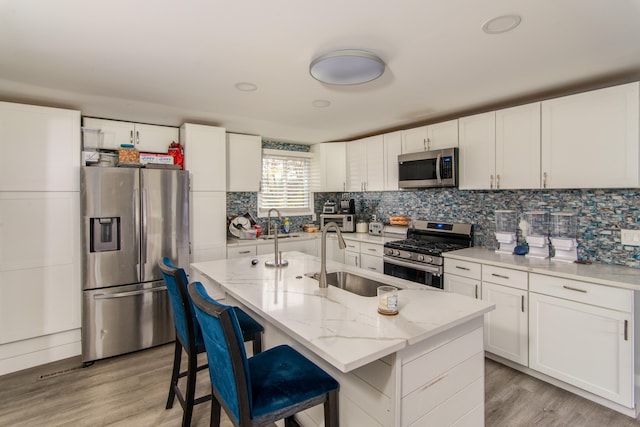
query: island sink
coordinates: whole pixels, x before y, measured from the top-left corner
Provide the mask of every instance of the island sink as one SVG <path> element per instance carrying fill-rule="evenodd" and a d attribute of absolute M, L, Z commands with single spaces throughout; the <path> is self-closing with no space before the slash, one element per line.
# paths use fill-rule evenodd
<path fill-rule="evenodd" d="M 343 271 L 336 271 L 338 272 L 327 273 L 327 282 L 328 284 L 345 290 L 358 295 L 366 297 L 373 297 L 377 295 L 377 288 L 380 286 L 388 286 L 387 284 L 352 273 Z M 316 272 L 317 273 L 307 273 L 306 276 L 314 279 L 319 280 L 320 273 Z"/>

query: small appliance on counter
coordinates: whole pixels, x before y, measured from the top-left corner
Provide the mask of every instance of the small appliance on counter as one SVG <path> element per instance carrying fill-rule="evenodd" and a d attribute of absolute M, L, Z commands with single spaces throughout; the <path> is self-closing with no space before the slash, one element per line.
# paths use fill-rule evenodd
<path fill-rule="evenodd" d="M 325 225 L 331 222 L 335 222 L 342 233 L 343 232 L 355 232 L 356 230 L 355 215 L 345 214 L 321 214 L 320 217 L 320 230 L 324 230 Z M 329 231 L 332 232 L 333 228 Z"/>
<path fill-rule="evenodd" d="M 555 250 L 555 254 L 552 258 L 552 260 L 567 262 L 573 262 L 577 260 L 577 242 L 576 238 L 577 230 L 577 221 L 576 214 L 571 212 L 556 212 L 551 214 L 551 242 Z"/>
<path fill-rule="evenodd" d="M 371 235 L 375 235 L 382 236 L 383 232 L 384 226 L 381 222 L 377 222 L 377 217 L 376 215 L 372 215 L 371 220 L 368 227 L 368 233 Z"/>
<path fill-rule="evenodd" d="M 495 224 L 496 228 L 495 235 L 499 245 L 495 252 L 501 254 L 513 254 L 517 241 L 516 237 L 517 231 L 517 214 L 515 210 L 495 210 Z"/>
<path fill-rule="evenodd" d="M 340 202 L 340 212 L 338 213 L 345 214 L 355 214 L 355 202 L 353 198 L 348 198 L 348 194 L 344 194 Z"/>
<path fill-rule="evenodd" d="M 323 214 L 336 214 L 337 210 L 336 203 L 331 201 L 328 201 L 324 203 L 323 208 Z"/>
<path fill-rule="evenodd" d="M 529 247 L 529 251 L 526 255 L 526 257 L 531 258 L 544 259 L 549 258 L 549 241 L 548 237 L 549 231 L 549 211 L 531 211 L 524 213 L 524 217 L 520 225 L 524 237 Z"/>

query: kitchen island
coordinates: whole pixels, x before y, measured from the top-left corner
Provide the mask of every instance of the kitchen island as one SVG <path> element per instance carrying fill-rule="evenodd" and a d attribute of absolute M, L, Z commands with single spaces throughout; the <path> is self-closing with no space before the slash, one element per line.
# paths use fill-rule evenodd
<path fill-rule="evenodd" d="M 272 255 L 256 257 L 258 263 L 253 265 L 250 258 L 229 259 L 192 264 L 190 281 L 202 281 L 211 296 L 225 303 L 242 306 L 265 326 L 264 347 L 268 348 L 284 343 L 291 345 L 331 374 L 340 382 L 340 419 L 343 426 L 396 426 L 451 425 L 460 421 L 465 425 L 484 425 L 484 373 L 483 318 L 495 305 L 391 277 L 328 261 L 327 271 L 347 271 L 400 288 L 398 299 L 399 315 L 384 316 L 377 313 L 377 298 L 360 296 L 332 286 L 321 292 L 317 281 L 305 274 L 320 271 L 320 258 L 295 252 L 283 254 L 290 266 L 279 268 L 265 267 L 265 261 L 272 259 Z M 298 416 L 299 423 L 304 426 L 322 426 L 322 407 L 317 407 Z"/>

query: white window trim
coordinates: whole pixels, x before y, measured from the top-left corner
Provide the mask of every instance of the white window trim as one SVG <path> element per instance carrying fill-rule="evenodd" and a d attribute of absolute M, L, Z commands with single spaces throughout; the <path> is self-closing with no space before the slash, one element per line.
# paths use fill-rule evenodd
<path fill-rule="evenodd" d="M 315 157 L 315 153 L 307 152 L 269 149 L 263 149 L 262 152 L 263 155 L 279 156 L 292 157 L 307 158 L 311 160 Z M 306 216 L 314 216 L 314 192 L 309 190 L 309 211 L 299 211 L 291 212 L 286 209 L 279 209 L 281 216 L 285 217 Z M 261 192 L 258 192 L 257 209 L 258 218 L 266 218 L 268 215 L 268 211 L 262 210 L 260 207 L 261 203 L 260 202 Z M 310 188 L 314 187 L 310 181 Z"/>

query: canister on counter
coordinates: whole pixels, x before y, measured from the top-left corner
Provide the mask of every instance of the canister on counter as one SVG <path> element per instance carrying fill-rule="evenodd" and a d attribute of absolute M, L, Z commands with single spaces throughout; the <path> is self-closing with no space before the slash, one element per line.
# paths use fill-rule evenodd
<path fill-rule="evenodd" d="M 124 164 L 124 165 L 131 164 L 140 164 L 140 155 L 139 151 L 135 148 L 133 144 L 121 144 L 120 148 L 118 151 L 118 161 L 119 165 Z"/>

